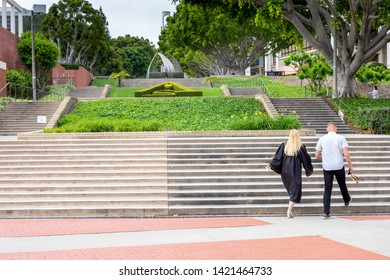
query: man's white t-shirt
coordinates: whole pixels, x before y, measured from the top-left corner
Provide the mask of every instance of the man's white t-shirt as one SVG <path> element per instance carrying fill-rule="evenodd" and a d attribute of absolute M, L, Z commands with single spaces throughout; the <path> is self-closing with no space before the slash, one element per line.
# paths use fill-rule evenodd
<path fill-rule="evenodd" d="M 318 142 L 316 146 L 316 150 L 321 151 L 322 157 L 322 165 L 324 170 L 328 171 L 335 170 L 341 170 L 344 166 L 344 161 L 343 148 L 348 147 L 348 144 L 344 136 L 338 134 L 334 132 L 329 132 L 328 134 L 321 137 Z"/>

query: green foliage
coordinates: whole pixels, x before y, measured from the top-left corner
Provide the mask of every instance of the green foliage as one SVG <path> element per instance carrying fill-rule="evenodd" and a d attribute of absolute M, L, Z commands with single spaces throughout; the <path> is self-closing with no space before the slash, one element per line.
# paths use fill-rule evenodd
<path fill-rule="evenodd" d="M 215 83 L 216 88 L 222 85 L 226 85 L 233 88 L 248 87 L 262 87 L 261 79 L 267 87 L 271 93 L 271 97 L 289 97 L 294 98 L 312 96 L 315 94 L 308 88 L 301 86 L 291 86 L 287 85 L 282 81 L 277 80 L 264 76 L 257 76 L 253 77 L 246 77 L 228 78 L 218 77 Z M 280 78 L 283 79 L 283 77 Z"/>
<path fill-rule="evenodd" d="M 147 72 L 148 67 L 156 51 L 154 47 L 151 42 L 147 39 L 135 37 L 129 35 L 125 35 L 110 40 L 110 44 L 112 49 L 113 55 L 110 59 L 111 66 L 108 67 L 108 71 L 112 66 L 112 72 L 125 71 L 130 74 L 131 77 L 138 78 L 145 77 Z"/>
<path fill-rule="evenodd" d="M 162 124 L 158 121 L 145 121 L 133 120 L 129 119 L 123 120 L 111 118 L 91 119 L 80 119 L 73 117 L 68 117 L 66 116 L 61 119 L 61 123 L 59 128 L 45 129 L 45 133 L 66 133 L 75 132 L 79 133 L 84 132 L 126 132 L 149 131 L 158 131 L 162 130 Z"/>
<path fill-rule="evenodd" d="M 285 45 L 286 39 L 280 40 L 280 30 L 277 32 L 270 32 L 269 25 L 265 28 L 260 28 L 255 23 L 256 10 L 253 9 L 251 5 L 238 5 L 232 2 L 229 8 L 224 5 L 220 5 L 211 0 L 207 4 L 190 1 L 183 1 L 177 6 L 175 14 L 167 19 L 167 28 L 163 30 L 159 43 L 160 49 L 165 53 L 170 53 L 179 60 L 180 64 L 190 69 L 195 73 L 202 76 L 217 75 L 229 73 L 244 74 L 246 68 L 252 64 L 258 57 L 264 54 L 273 46 L 277 51 L 277 47 Z"/>
<path fill-rule="evenodd" d="M 35 53 L 36 70 L 37 80 L 37 87 L 43 90 L 47 83 L 50 79 L 51 71 L 56 65 L 58 61 L 59 53 L 57 47 L 54 43 L 47 39 L 40 33 L 35 33 L 34 39 Z M 18 47 L 20 59 L 22 63 L 31 69 L 32 67 L 32 39 L 31 32 L 26 32 L 22 34 L 19 40 Z"/>
<path fill-rule="evenodd" d="M 356 74 L 356 76 L 357 80 L 363 83 L 376 84 L 378 84 L 386 82 L 390 82 L 390 69 L 389 69 L 384 65 L 380 63 L 376 62 L 371 62 L 364 65 L 360 68 Z"/>
<path fill-rule="evenodd" d="M 390 134 L 390 123 L 389 119 L 390 111 L 390 99 L 382 99 L 360 98 L 342 98 L 333 100 L 333 104 L 342 111 L 347 122 L 352 123 L 357 127 L 363 130 L 367 130 L 376 133 Z"/>
<path fill-rule="evenodd" d="M 231 130 L 281 130 L 298 129 L 301 127 L 300 123 L 296 117 L 292 116 L 279 116 L 275 118 L 271 118 L 263 114 L 249 120 L 241 120 L 230 125 Z"/>
<path fill-rule="evenodd" d="M 282 26 L 280 33 L 290 35 L 295 32 L 299 33 L 301 38 L 323 54 L 330 65 L 333 61 L 333 54 L 332 33 L 336 27 L 338 34 L 337 38 L 338 54 L 336 68 L 339 81 L 337 91 L 337 96 L 346 97 L 356 97 L 354 77 L 361 65 L 371 60 L 373 56 L 389 43 L 388 33 L 390 26 L 390 1 L 349 1 L 345 0 L 337 1 L 337 8 L 333 9 L 334 1 L 313 0 L 309 1 L 299 0 L 269 0 L 265 1 L 243 0 L 219 0 L 211 1 L 187 0 L 177 1 L 173 2 L 182 2 L 202 5 L 221 5 L 227 10 L 234 10 L 236 4 L 249 7 L 257 12 L 256 23 L 262 28 L 268 28 L 271 33 L 277 27 Z M 288 44 L 293 42 L 285 38 L 284 42 Z M 283 25 L 287 22 L 291 23 L 290 26 Z"/>
<path fill-rule="evenodd" d="M 311 88 L 319 94 L 321 91 L 323 86 L 332 74 L 333 72 L 331 67 L 325 59 L 323 55 L 318 52 L 310 53 L 303 52 L 300 54 L 294 53 L 284 60 L 285 65 L 292 65 L 297 71 L 297 77 L 302 80 L 307 79 Z"/>
<path fill-rule="evenodd" d="M 91 84 L 93 86 L 100 87 L 104 87 L 105 85 L 109 85 L 113 87 L 116 87 L 118 83 L 116 79 L 108 78 L 94 78 Z"/>
<path fill-rule="evenodd" d="M 120 88 L 122 85 L 121 81 L 123 80 L 121 79 L 125 79 L 130 77 L 130 76 L 126 71 L 122 71 L 118 73 L 112 73 L 110 76 L 111 79 L 117 79 L 118 83 L 117 83 Z"/>
<path fill-rule="evenodd" d="M 73 87 L 69 84 L 65 84 L 61 85 L 52 85 L 48 86 L 45 88 L 45 92 L 47 93 L 44 97 L 39 100 L 41 101 L 46 101 L 48 102 L 56 100 L 58 101 L 62 101 L 70 92 L 72 88 Z"/>
<path fill-rule="evenodd" d="M 215 87 L 215 85 L 218 79 L 218 77 L 214 76 L 207 76 L 209 77 L 205 77 L 202 82 L 203 84 L 208 83 L 210 83 L 211 87 Z"/>
<path fill-rule="evenodd" d="M 84 65 L 88 69 L 92 71 L 97 67 L 101 67 L 108 60 L 110 48 L 109 45 L 109 34 L 108 32 L 106 18 L 102 10 L 95 10 L 90 2 L 83 0 L 60 0 L 57 4 L 53 4 L 50 8 L 42 23 L 42 32 L 54 42 L 58 45 L 60 52 L 60 62 L 74 64 L 72 63 Z"/>
<path fill-rule="evenodd" d="M 90 130 L 99 131 L 107 129 L 111 131 L 130 131 L 128 130 L 122 130 L 124 126 L 118 128 L 111 124 L 103 124 L 106 122 L 126 121 L 143 123 L 150 121 L 155 124 L 158 123 L 156 130 L 190 131 L 195 130 L 228 130 L 237 123 L 236 127 L 242 129 L 246 122 L 251 122 L 255 119 L 264 117 L 265 113 L 257 100 L 245 98 L 207 97 L 185 97 L 181 98 L 169 98 L 145 99 L 139 98 L 102 100 L 87 102 L 79 102 L 72 114 L 62 117 L 59 123 L 59 127 L 50 132 L 63 131 L 79 131 L 82 126 L 84 131 L 88 126 Z M 270 129 L 282 129 L 283 125 L 276 124 Z"/>
<path fill-rule="evenodd" d="M 0 97 L 0 110 L 3 110 L 5 106 L 8 102 L 10 102 L 14 101 L 14 99 L 9 97 Z"/>
<path fill-rule="evenodd" d="M 80 66 L 84 66 L 83 65 L 77 64 L 72 64 L 62 63 L 61 66 L 63 66 L 65 69 L 70 70 L 78 70 Z"/>
<path fill-rule="evenodd" d="M 26 99 L 32 96 L 32 78 L 30 73 L 24 71 L 18 70 L 8 70 L 6 73 L 7 82 L 11 83 L 9 86 L 9 90 L 12 91 L 13 98 L 14 97 L 18 99 Z"/>
<path fill-rule="evenodd" d="M 32 79 L 31 74 L 25 71 L 21 70 L 10 70 L 6 71 L 6 76 L 7 82 L 13 83 L 27 87 L 31 88 L 32 84 Z"/>

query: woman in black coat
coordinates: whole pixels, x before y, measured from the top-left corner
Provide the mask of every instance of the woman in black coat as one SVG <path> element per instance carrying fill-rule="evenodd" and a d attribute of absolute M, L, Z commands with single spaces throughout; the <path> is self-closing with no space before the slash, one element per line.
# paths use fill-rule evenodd
<path fill-rule="evenodd" d="M 289 206 L 287 212 L 287 218 L 294 218 L 292 211 L 295 203 L 300 203 L 302 194 L 302 165 L 305 170 L 306 176 L 310 176 L 313 172 L 313 166 L 312 168 L 311 158 L 307 152 L 305 145 L 302 144 L 298 131 L 294 129 L 290 131 L 289 139 L 286 144 L 282 143 L 276 152 L 274 157 L 268 167 L 281 176 L 282 181 L 289 195 Z"/>

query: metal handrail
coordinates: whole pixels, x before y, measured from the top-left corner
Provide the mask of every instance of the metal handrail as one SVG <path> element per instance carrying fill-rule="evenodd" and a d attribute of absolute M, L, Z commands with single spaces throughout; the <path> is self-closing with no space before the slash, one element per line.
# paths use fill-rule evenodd
<path fill-rule="evenodd" d="M 258 76 L 257 74 L 256 79 L 257 77 L 260 82 L 260 88 L 262 88 L 265 94 L 269 97 L 271 96 L 271 93 L 264 81 L 259 74 Z"/>
<path fill-rule="evenodd" d="M 32 88 L 10 82 L 8 85 L 7 96 L 13 98 L 14 103 L 15 102 L 22 101 L 31 101 L 32 99 Z M 51 94 L 50 92 L 43 90 L 37 90 L 37 101 L 42 102 L 54 102 L 63 100 L 63 99 L 67 94 L 68 93 L 64 91 L 57 94 Z"/>
<path fill-rule="evenodd" d="M 2 91 L 7 88 L 7 87 L 10 83 L 9 81 L 2 89 L 1 87 L 0 93 L 0 95 Z"/>

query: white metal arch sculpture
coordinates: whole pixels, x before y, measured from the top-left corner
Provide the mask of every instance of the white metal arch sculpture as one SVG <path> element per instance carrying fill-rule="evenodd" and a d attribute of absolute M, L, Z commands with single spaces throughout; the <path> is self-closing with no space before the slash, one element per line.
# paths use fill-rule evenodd
<path fill-rule="evenodd" d="M 162 72 L 167 72 L 165 73 L 172 72 L 182 72 L 182 70 L 180 66 L 177 61 L 173 58 L 175 63 L 179 67 L 175 67 L 173 63 L 167 57 L 161 53 L 156 53 L 149 65 L 146 78 L 149 78 L 150 76 L 150 69 L 153 63 L 157 56 L 158 56 L 161 58 L 163 65 L 161 71 Z"/>

